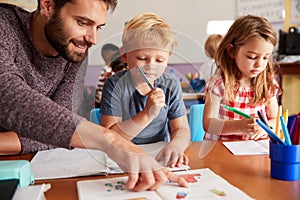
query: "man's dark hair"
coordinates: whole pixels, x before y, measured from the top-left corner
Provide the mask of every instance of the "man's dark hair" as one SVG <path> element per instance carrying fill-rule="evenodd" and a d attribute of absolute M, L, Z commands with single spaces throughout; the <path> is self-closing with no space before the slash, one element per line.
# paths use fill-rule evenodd
<path fill-rule="evenodd" d="M 55 6 L 54 10 L 58 11 L 67 3 L 74 3 L 77 1 L 75 0 L 54 0 Z M 114 11 L 117 5 L 118 1 L 119 0 L 101 0 L 103 1 L 108 5 L 108 9 L 112 10 L 110 11 L 112 12 Z M 38 0 L 38 6 L 37 8 L 39 12 L 40 9 L 40 0 Z"/>

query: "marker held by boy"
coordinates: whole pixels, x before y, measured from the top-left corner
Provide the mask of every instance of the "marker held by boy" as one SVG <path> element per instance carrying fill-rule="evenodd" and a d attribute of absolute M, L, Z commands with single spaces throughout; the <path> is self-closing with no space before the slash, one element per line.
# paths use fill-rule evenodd
<path fill-rule="evenodd" d="M 140 67 L 141 66 L 137 66 L 137 70 L 141 75 L 144 80 L 150 88 L 152 91 L 154 88 L 154 87 L 151 83 L 147 78 L 143 71 Z M 165 103 L 164 108 L 166 108 L 167 107 Z"/>
<path fill-rule="evenodd" d="M 143 71 L 140 67 L 141 66 L 137 66 L 137 69 L 138 71 L 141 75 L 144 80 L 150 88 L 151 90 L 155 88 L 154 87 L 147 78 Z"/>
<path fill-rule="evenodd" d="M 253 118 L 251 116 L 244 113 L 236 109 L 226 105 L 224 105 L 224 108 L 235 113 L 248 119 Z"/>

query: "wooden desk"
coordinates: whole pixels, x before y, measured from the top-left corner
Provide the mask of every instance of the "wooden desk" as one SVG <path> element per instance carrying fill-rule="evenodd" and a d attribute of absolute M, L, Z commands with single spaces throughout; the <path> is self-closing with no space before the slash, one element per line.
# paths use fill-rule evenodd
<path fill-rule="evenodd" d="M 230 152 L 227 149 L 219 140 L 210 153 L 204 159 L 199 159 L 197 155 L 199 151 L 201 143 L 195 143 L 188 149 L 188 153 L 190 161 L 190 165 L 193 169 L 198 168 L 209 168 L 235 186 L 242 190 L 255 199 L 270 199 L 275 200 L 290 199 L 299 199 L 300 195 L 300 181 L 284 181 L 275 179 L 270 177 L 270 160 L 268 155 L 235 156 Z"/>
<path fill-rule="evenodd" d="M 187 151 L 190 159 L 190 165 L 192 169 L 205 168 L 209 168 L 225 179 L 231 184 L 237 187 L 255 199 L 265 199 L 280 200 L 285 199 L 294 200 L 299 199 L 300 193 L 300 181 L 283 181 L 274 179 L 270 177 L 270 161 L 268 155 L 248 156 L 235 156 L 227 150 L 223 144 L 219 141 L 215 145 L 211 152 L 207 156 L 202 159 L 199 159 L 198 154 L 200 147 L 202 143 L 193 143 Z M 82 180 L 92 179 L 109 178 L 120 176 L 121 175 L 111 175 L 107 176 L 97 176 L 76 178 L 72 178 L 52 180 L 36 181 L 36 184 L 47 183 L 51 183 L 51 189 L 45 193 L 46 199 L 49 200 L 74 200 L 78 199 L 77 193 L 76 182 Z M 13 159 L 24 159 L 31 160 L 34 154 L 27 154 L 29 155 L 15 156 L 0 156 L 0 160 Z"/>

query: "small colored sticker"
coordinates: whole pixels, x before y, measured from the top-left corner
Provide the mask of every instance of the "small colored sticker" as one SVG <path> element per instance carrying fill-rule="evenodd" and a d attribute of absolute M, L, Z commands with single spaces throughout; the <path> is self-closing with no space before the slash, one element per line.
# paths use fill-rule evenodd
<path fill-rule="evenodd" d="M 184 177 L 186 181 L 190 183 L 194 183 L 198 182 L 199 178 L 200 180 L 201 174 L 200 173 L 197 173 L 193 174 L 188 174 L 180 175 Z"/>
<path fill-rule="evenodd" d="M 215 189 L 211 189 L 210 191 L 215 194 L 222 197 L 226 196 L 225 192 L 223 191 L 222 191 Z"/>
<path fill-rule="evenodd" d="M 185 192 L 178 192 L 176 195 L 176 199 L 185 199 L 187 197 L 187 193 Z"/>

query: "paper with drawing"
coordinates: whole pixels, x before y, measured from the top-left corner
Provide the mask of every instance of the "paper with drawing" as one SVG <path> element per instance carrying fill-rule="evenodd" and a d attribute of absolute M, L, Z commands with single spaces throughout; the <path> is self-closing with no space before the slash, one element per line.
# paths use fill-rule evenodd
<path fill-rule="evenodd" d="M 155 191 L 134 192 L 128 191 L 123 187 L 128 177 L 122 177 L 106 179 L 92 180 L 81 181 L 77 182 L 77 187 L 79 200 L 89 200 L 104 199 L 110 200 L 112 199 L 117 200 L 126 199 L 130 200 L 137 199 L 141 200 L 156 199 L 172 200 L 177 199 L 210 199 L 208 200 L 217 199 L 236 199 L 234 200 L 243 199 L 243 200 L 252 199 L 247 194 L 235 187 L 206 167 L 205 169 L 201 169 L 177 172 L 174 172 L 181 175 L 190 183 L 190 187 L 186 188 L 180 187 L 176 184 L 170 182 L 163 185 Z"/>

